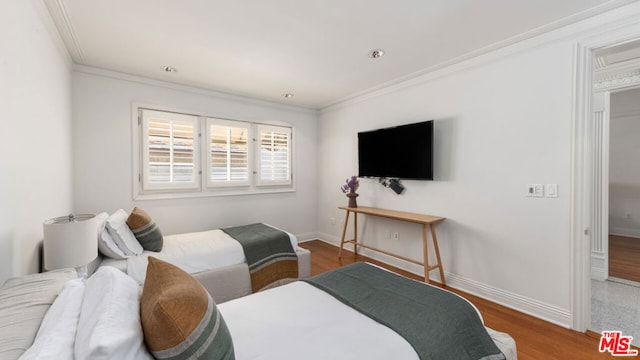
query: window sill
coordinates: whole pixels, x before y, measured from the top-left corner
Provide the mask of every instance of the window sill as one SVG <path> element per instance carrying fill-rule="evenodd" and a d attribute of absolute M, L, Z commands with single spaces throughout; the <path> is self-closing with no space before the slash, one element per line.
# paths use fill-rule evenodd
<path fill-rule="evenodd" d="M 283 188 L 266 188 L 247 190 L 240 190 L 236 189 L 208 191 L 202 192 L 188 192 L 178 193 L 174 192 L 170 193 L 155 193 L 137 194 L 133 196 L 133 201 L 159 200 L 170 199 L 199 198 L 230 196 L 262 195 L 263 194 L 292 193 L 296 192 L 295 187 L 289 187 Z"/>

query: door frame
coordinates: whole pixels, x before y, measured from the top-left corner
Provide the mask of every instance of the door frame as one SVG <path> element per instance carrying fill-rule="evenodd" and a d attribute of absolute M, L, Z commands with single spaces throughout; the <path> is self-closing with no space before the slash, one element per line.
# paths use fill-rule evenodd
<path fill-rule="evenodd" d="M 578 42 L 574 47 L 574 80 L 572 125 L 571 184 L 570 216 L 571 258 L 571 273 L 570 277 L 571 287 L 571 325 L 574 330 L 584 332 L 589 328 L 591 317 L 591 276 L 592 232 L 594 228 L 594 190 L 595 176 L 593 157 L 594 150 L 593 141 L 592 113 L 594 108 L 594 86 L 593 82 L 594 52 L 598 50 L 616 46 L 640 39 L 640 25 L 636 23 L 629 23 L 616 29 Z M 627 84 L 628 87 L 639 86 L 640 76 Z"/>

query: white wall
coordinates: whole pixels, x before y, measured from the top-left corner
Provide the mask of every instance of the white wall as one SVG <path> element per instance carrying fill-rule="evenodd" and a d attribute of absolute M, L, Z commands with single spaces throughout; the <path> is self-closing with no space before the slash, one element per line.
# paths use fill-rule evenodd
<path fill-rule="evenodd" d="M 628 236 L 640 237 L 640 168 L 637 164 L 640 158 L 640 99 L 640 89 L 636 89 L 613 93 L 611 97 L 610 144 L 609 225 L 610 233 Z"/>
<path fill-rule="evenodd" d="M 144 208 L 159 225 L 164 234 L 170 234 L 203 230 L 252 222 L 265 222 L 292 232 L 304 240 L 316 237 L 317 225 L 317 112 L 313 111 L 226 95 L 88 68 L 78 67 L 74 72 L 73 79 L 74 183 L 74 207 L 81 212 L 112 212 L 120 208 L 130 211 L 135 205 Z M 211 197 L 163 200 L 132 200 L 132 103 L 153 104 L 182 111 L 216 117 L 252 121 L 283 121 L 295 127 L 295 159 L 296 193 Z"/>
<path fill-rule="evenodd" d="M 38 245 L 43 236 L 42 223 L 46 219 L 72 212 L 71 124 L 71 75 L 69 58 L 59 45 L 59 39 L 51 38 L 49 29 L 50 23 L 39 1 L 13 1 L 0 12 L 0 64 L 2 74 L 0 84 L 0 118 L 2 122 L 2 138 L 0 142 L 1 162 L 0 188 L 2 192 L 0 203 L 0 285 L 7 278 L 38 271 Z"/>
<path fill-rule="evenodd" d="M 321 113 L 319 143 L 319 231 L 322 239 L 338 243 L 344 214 L 336 208 L 348 202 L 338 188 L 349 175 L 357 173 L 357 132 L 393 125 L 435 119 L 435 182 L 404 181 L 406 193 L 398 197 L 372 180 L 361 180 L 358 204 L 442 216 L 448 219 L 436 227 L 448 284 L 506 305 L 568 327 L 572 325 L 571 280 L 571 210 L 572 128 L 574 101 L 574 47 L 584 37 L 591 37 L 604 31 L 611 13 L 545 34 L 328 109 Z M 374 218 L 364 218 L 359 221 L 366 243 L 421 261 L 420 226 Z M 526 198 L 527 183 L 558 184 L 559 198 Z M 376 253 L 364 252 L 419 274 L 422 268 Z M 623 17 L 640 12 L 637 6 L 616 12 L 615 16 Z M 400 240 L 396 241 L 383 238 L 387 231 L 400 233 Z M 436 271 L 430 277 L 439 282 Z"/>

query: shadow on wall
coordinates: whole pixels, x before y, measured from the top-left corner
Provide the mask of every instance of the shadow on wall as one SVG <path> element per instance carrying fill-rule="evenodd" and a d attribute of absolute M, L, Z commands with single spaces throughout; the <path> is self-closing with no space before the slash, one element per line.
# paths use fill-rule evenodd
<path fill-rule="evenodd" d="M 454 164 L 454 159 L 456 159 L 455 152 L 457 141 L 457 118 L 446 118 L 442 119 L 436 119 L 434 123 L 434 181 L 449 181 L 455 178 L 455 174 L 453 174 Z"/>

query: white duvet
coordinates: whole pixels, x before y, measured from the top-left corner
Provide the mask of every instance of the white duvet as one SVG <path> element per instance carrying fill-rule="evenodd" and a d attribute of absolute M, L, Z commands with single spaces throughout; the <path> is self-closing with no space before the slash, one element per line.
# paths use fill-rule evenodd
<path fill-rule="evenodd" d="M 144 283 L 148 260 L 148 256 L 153 256 L 173 264 L 185 271 L 192 274 L 239 264 L 245 263 L 246 259 L 241 245 L 234 239 L 219 229 L 213 230 L 164 236 L 163 250 L 159 252 L 144 251 L 142 255 L 130 257 L 124 260 L 105 259 L 101 265 L 113 266 L 125 271 L 140 284 Z M 295 235 L 288 233 L 294 252 L 297 248 L 297 240 Z"/>
<path fill-rule="evenodd" d="M 332 359 L 349 360 L 353 359 L 382 360 L 394 359 L 413 360 L 419 358 L 410 344 L 392 330 L 365 316 L 326 293 L 305 282 L 299 281 L 217 305 L 232 336 L 236 360 L 321 360 Z M 139 321 L 140 286 L 123 272 L 107 267 L 102 267 L 88 280 L 72 280 L 62 291 L 45 316 L 33 346 L 24 354 L 23 359 L 151 359 L 144 345 L 143 331 Z M 508 335 L 487 329 L 493 340 L 509 360 L 517 359 L 515 344 Z"/>
<path fill-rule="evenodd" d="M 233 338 L 236 360 L 324 360 L 329 359 L 352 360 L 380 360 L 399 359 L 408 360 L 419 359 L 418 355 L 407 341 L 391 329 L 375 321 L 346 305 L 330 295 L 305 282 L 298 281 L 287 285 L 257 293 L 218 305 Z M 509 335 L 486 328 L 489 334 L 508 360 L 517 360 L 516 344 Z"/>
<path fill-rule="evenodd" d="M 218 305 L 232 336 L 236 360 L 325 360 L 330 359 L 377 360 L 401 359 L 406 360 L 418 359 L 417 355 L 408 342 L 395 332 L 347 306 L 328 294 L 307 283 L 299 281 L 274 289 L 265 291 Z"/>

